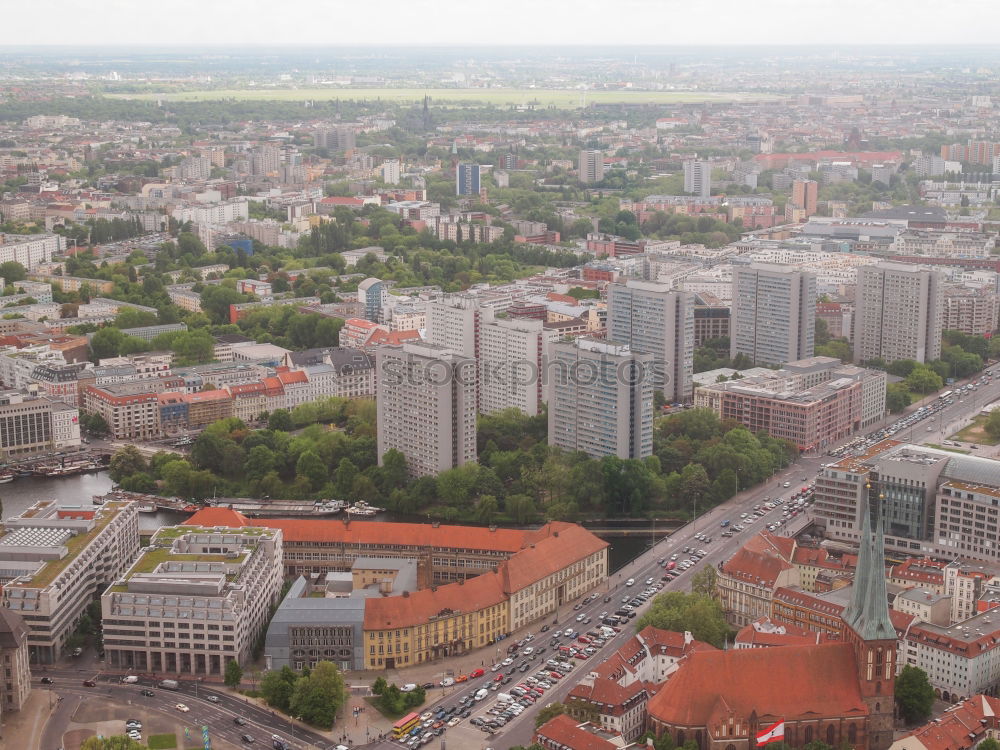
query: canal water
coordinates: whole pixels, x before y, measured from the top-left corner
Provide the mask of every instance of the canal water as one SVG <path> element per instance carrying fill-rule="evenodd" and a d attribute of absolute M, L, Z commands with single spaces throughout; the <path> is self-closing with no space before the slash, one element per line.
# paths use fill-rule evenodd
<path fill-rule="evenodd" d="M 112 482 L 106 471 L 58 478 L 33 477 L 16 479 L 12 482 L 0 485 L 0 500 L 2 504 L 2 519 L 18 516 L 34 503 L 41 500 L 54 499 L 65 505 L 88 505 L 94 495 L 102 495 L 111 490 Z M 610 543 L 609 563 L 612 573 L 649 548 L 650 534 L 637 534 L 628 536 L 609 535 L 604 538 Z M 139 525 L 141 530 L 151 531 L 164 525 L 181 523 L 187 515 L 168 511 L 161 511 L 156 513 L 139 513 Z M 381 513 L 377 520 L 424 521 L 420 516 L 395 517 L 391 514 Z"/>

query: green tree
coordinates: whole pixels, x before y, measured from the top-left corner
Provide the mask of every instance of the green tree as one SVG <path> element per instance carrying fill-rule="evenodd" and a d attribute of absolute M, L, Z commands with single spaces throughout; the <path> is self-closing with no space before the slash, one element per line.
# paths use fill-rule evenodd
<path fill-rule="evenodd" d="M 408 473 L 406 458 L 401 452 L 395 449 L 389 449 L 382 457 L 382 463 L 380 473 L 382 483 L 384 490 L 390 490 L 403 487 L 407 483 Z"/>
<path fill-rule="evenodd" d="M 265 673 L 260 685 L 260 693 L 264 700 L 272 707 L 285 712 L 289 709 L 291 699 L 297 678 L 294 672 L 287 666 L 279 670 L 272 670 Z"/>
<path fill-rule="evenodd" d="M 488 525 L 492 523 L 499 511 L 499 505 L 495 496 L 491 495 L 482 495 L 476 505 L 476 518 L 479 523 Z"/>
<path fill-rule="evenodd" d="M 677 632 L 690 631 L 695 638 L 721 648 L 729 632 L 720 603 L 702 594 L 686 594 L 682 592 L 669 592 L 656 596 L 653 600 L 650 608 L 636 623 L 637 632 L 650 625 L 665 630 Z"/>
<path fill-rule="evenodd" d="M 80 746 L 80 750 L 145 750 L 146 747 L 124 735 L 119 735 L 108 737 L 101 737 L 95 736 L 89 737 L 82 742 Z"/>
<path fill-rule="evenodd" d="M 380 675 L 373 683 L 371 687 L 372 693 L 378 696 L 382 695 L 387 687 L 387 682 L 384 677 Z"/>
<path fill-rule="evenodd" d="M 691 580 L 691 593 L 705 596 L 714 600 L 718 598 L 717 581 L 717 573 L 715 567 L 711 566 L 704 566 L 698 572 L 694 574 Z"/>
<path fill-rule="evenodd" d="M 101 329 L 95 333 L 90 342 L 91 359 L 96 362 L 101 359 L 109 358 L 118 356 L 122 345 L 126 337 L 118 328 L 107 327 Z"/>
<path fill-rule="evenodd" d="M 358 468 L 350 459 L 345 457 L 341 459 L 334 475 L 334 486 L 336 494 L 340 498 L 348 498 L 352 490 L 353 484 L 359 473 Z"/>
<path fill-rule="evenodd" d="M 109 466 L 109 474 L 114 481 L 119 483 L 127 476 L 147 471 L 148 465 L 145 459 L 135 445 L 129 444 L 118 450 L 112 457 Z"/>
<path fill-rule="evenodd" d="M 308 479 L 314 489 L 322 485 L 327 479 L 327 467 L 320 457 L 313 450 L 306 450 L 300 455 L 296 465 L 296 476 Z"/>
<path fill-rule="evenodd" d="M 535 725 L 536 729 L 540 727 L 557 716 L 567 712 L 567 706 L 563 703 L 549 703 L 539 710 L 535 717 Z"/>
<path fill-rule="evenodd" d="M 977 750 L 1000 750 L 1000 741 L 997 740 L 991 737 L 984 739 L 977 747 Z"/>
<path fill-rule="evenodd" d="M 927 394 L 940 389 L 943 385 L 943 381 L 941 377 L 931 369 L 923 365 L 918 365 L 906 376 L 905 381 L 907 387 L 912 391 L 923 394 Z"/>
<path fill-rule="evenodd" d="M 9 284 L 27 279 L 27 270 L 21 263 L 14 261 L 8 261 L 0 264 L 0 275 L 8 285 Z"/>
<path fill-rule="evenodd" d="M 224 677 L 225 684 L 229 687 L 235 689 L 240 685 L 243 675 L 243 670 L 238 661 L 234 660 L 229 660 L 226 665 Z"/>
<path fill-rule="evenodd" d="M 1000 409 L 996 409 L 991 411 L 984 424 L 984 429 L 989 435 L 995 439 L 1000 439 Z"/>
<path fill-rule="evenodd" d="M 305 676 L 300 677 L 296 682 L 289 706 L 293 714 L 299 716 L 309 724 L 329 730 L 333 725 L 337 712 L 346 699 L 346 691 L 343 677 L 333 662 L 321 661 Z"/>
<path fill-rule="evenodd" d="M 930 715 L 935 696 L 934 690 L 930 684 L 926 673 L 920 668 L 910 665 L 905 665 L 897 677 L 895 683 L 895 702 L 900 715 L 906 722 L 912 724 L 921 722 L 927 719 Z"/>
<path fill-rule="evenodd" d="M 889 383 L 886 388 L 886 406 L 890 413 L 899 413 L 909 406 L 911 400 L 909 391 L 905 386 L 900 383 Z"/>
<path fill-rule="evenodd" d="M 288 432 L 294 430 L 294 425 L 289 411 L 285 409 L 276 409 L 268 416 L 268 430 L 278 430 Z"/>

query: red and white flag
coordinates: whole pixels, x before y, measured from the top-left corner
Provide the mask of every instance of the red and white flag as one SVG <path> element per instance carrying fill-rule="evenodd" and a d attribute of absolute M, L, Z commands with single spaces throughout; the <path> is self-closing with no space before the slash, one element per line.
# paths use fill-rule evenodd
<path fill-rule="evenodd" d="M 784 740 L 784 720 L 782 719 L 768 727 L 757 733 L 756 738 L 756 746 L 762 746 L 774 742 Z"/>

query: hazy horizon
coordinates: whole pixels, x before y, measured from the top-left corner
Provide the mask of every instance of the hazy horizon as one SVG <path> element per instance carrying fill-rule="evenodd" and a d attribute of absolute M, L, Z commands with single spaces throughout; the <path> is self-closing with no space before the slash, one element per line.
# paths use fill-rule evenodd
<path fill-rule="evenodd" d="M 130 0 L 95 0 L 84 9 L 70 0 L 51 0 L 41 13 L 32 6 L 19 4 L 6 9 L 2 51 L 37 46 L 129 46 L 252 45 L 444 46 L 629 45 L 665 47 L 722 46 L 880 45 L 890 47 L 913 45 L 996 45 L 995 29 L 1000 27 L 1000 4 L 987 0 L 968 0 L 961 4 L 962 23 L 943 23 L 955 11 L 931 0 L 843 0 L 835 5 L 807 0 L 759 0 L 755 3 L 727 0 L 697 6 L 677 0 L 620 0 L 612 6 L 593 0 L 551 0 L 545 3 L 511 0 L 501 5 L 483 0 L 469 0 L 453 7 L 433 0 L 384 0 L 374 12 L 367 6 L 319 0 L 299 2 L 291 13 L 275 12 L 275 5 L 261 0 L 181 0 L 154 9 Z"/>

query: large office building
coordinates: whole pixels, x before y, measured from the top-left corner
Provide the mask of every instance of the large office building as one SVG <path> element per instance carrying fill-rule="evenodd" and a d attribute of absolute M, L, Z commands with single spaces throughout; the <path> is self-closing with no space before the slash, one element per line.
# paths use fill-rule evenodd
<path fill-rule="evenodd" d="M 581 451 L 595 458 L 613 455 L 623 459 L 644 458 L 652 454 L 653 355 L 632 351 L 628 345 L 613 341 L 583 337 L 554 343 L 548 370 L 548 443 L 570 451 Z"/>
<path fill-rule="evenodd" d="M 7 457 L 49 450 L 63 450 L 80 446 L 79 412 L 77 408 L 61 401 L 31 397 L 16 391 L 0 391 L 0 455 Z"/>
<path fill-rule="evenodd" d="M 476 461 L 477 360 L 462 355 L 447 347 L 431 343 L 412 343 L 399 346 L 383 346 L 378 349 L 376 357 L 378 452 L 380 464 L 387 451 L 394 449 L 406 456 L 408 469 L 412 476 L 434 476 L 449 469 Z"/>
<path fill-rule="evenodd" d="M 888 440 L 877 444 L 861 455 L 845 458 L 824 467 L 816 478 L 814 511 L 817 522 L 824 527 L 827 538 L 852 542 L 858 539 L 860 524 L 860 501 L 868 486 L 877 487 L 883 498 L 887 548 L 913 554 L 994 562 L 1000 560 L 1000 461 L 979 456 L 965 455 Z"/>
<path fill-rule="evenodd" d="M 267 625 L 272 605 L 278 602 L 282 584 L 282 538 L 280 530 L 258 527 L 200 527 L 191 524 L 158 529 L 141 556 L 101 596 L 104 645 L 109 668 L 156 673 L 223 676 L 228 661 L 243 663 L 250 658 L 252 647 Z"/>
<path fill-rule="evenodd" d="M 604 177 L 604 159 L 603 152 L 596 150 L 581 150 L 578 159 L 578 177 L 581 182 L 589 184 L 602 181 Z"/>
<path fill-rule="evenodd" d="M 544 400 L 544 372 L 549 344 L 555 339 L 555 332 L 538 319 L 502 319 L 485 323 L 480 328 L 479 367 L 479 412 L 489 414 L 514 407 L 530 417 L 539 414 Z"/>
<path fill-rule="evenodd" d="M 18 613 L 29 629 L 28 646 L 32 663 L 51 664 L 63 656 L 67 639 L 73 634 L 79 619 L 93 599 L 128 568 L 139 551 L 138 512 L 136 502 L 111 502 L 98 507 L 62 506 L 50 500 L 37 503 L 21 515 L 4 521 L 4 533 L 0 538 L 0 584 L 3 588 L 3 606 Z"/>
<path fill-rule="evenodd" d="M 801 210 L 806 218 L 815 214 L 817 210 L 818 194 L 818 184 L 815 180 L 802 179 L 798 179 L 793 181 L 790 201 L 794 207 Z"/>
<path fill-rule="evenodd" d="M 782 369 L 751 374 L 732 380 L 700 386 L 695 391 L 694 406 L 712 409 L 721 419 L 740 422 L 753 432 L 764 431 L 773 436 L 791 441 L 802 451 L 823 450 L 880 421 L 885 416 L 886 372 L 842 364 L 836 358 L 815 357 L 787 364 Z"/>
<path fill-rule="evenodd" d="M 711 194 L 711 181 L 712 169 L 710 161 L 688 160 L 683 163 L 684 192 L 692 195 L 708 198 Z"/>
<path fill-rule="evenodd" d="M 662 390 L 667 403 L 690 401 L 692 395 L 692 383 L 694 340 L 694 295 L 688 292 L 673 290 L 669 284 L 636 280 L 630 280 L 625 283 L 610 284 L 607 289 L 607 334 L 609 339 L 626 344 L 634 351 L 653 355 L 653 387 Z"/>
<path fill-rule="evenodd" d="M 923 362 L 939 359 L 941 352 L 941 337 L 943 318 L 943 277 L 941 272 L 908 264 L 885 262 L 870 266 L 858 268 L 855 320 L 854 324 L 855 360 L 861 362 L 878 358 L 888 362 L 907 359 Z"/>
<path fill-rule="evenodd" d="M 812 357 L 814 352 L 815 328 L 816 274 L 792 267 L 776 264 L 752 263 L 745 266 L 735 266 L 733 272 L 730 356 L 743 354 L 755 364 L 774 365 Z"/>
<path fill-rule="evenodd" d="M 479 196 L 481 188 L 481 174 L 482 168 L 479 164 L 469 163 L 459 163 L 456 168 L 456 196 Z"/>

